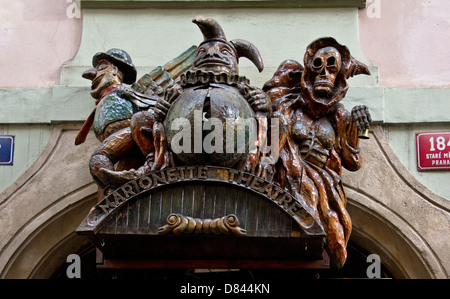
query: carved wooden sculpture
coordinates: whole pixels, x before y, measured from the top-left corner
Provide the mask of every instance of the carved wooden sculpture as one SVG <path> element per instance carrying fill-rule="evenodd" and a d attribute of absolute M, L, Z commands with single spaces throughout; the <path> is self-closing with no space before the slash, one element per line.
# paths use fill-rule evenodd
<path fill-rule="evenodd" d="M 274 110 L 280 114 L 288 133 L 286 140 L 281 149 L 279 162 L 276 169 L 276 181 L 292 193 L 322 225 L 327 235 L 326 248 L 334 264 L 339 268 L 344 264 L 347 254 L 346 248 L 352 228 L 351 220 L 345 208 L 346 198 L 341 179 L 342 166 L 351 171 L 357 171 L 362 163 L 359 146 L 358 131 L 368 130 L 371 119 L 366 106 L 355 106 L 350 114 L 340 102 L 344 97 L 348 89 L 347 79 L 353 75 L 369 74 L 367 67 L 353 58 L 348 49 L 331 38 L 321 38 L 308 45 L 304 59 L 305 69 L 298 63 L 291 60 L 283 62 L 271 80 L 265 84 L 264 90 L 271 96 Z"/>
<path fill-rule="evenodd" d="M 345 263 L 347 254 L 346 248 L 352 229 L 351 219 L 346 210 L 346 198 L 341 179 L 342 167 L 352 171 L 358 170 L 362 162 L 359 147 L 360 132 L 368 131 L 371 120 L 367 107 L 359 105 L 348 112 L 340 102 L 348 90 L 347 79 L 355 75 L 369 74 L 367 67 L 352 57 L 348 49 L 331 38 L 321 38 L 310 44 L 304 57 L 304 67 L 295 60 L 285 60 L 270 80 L 260 89 L 250 85 L 249 80 L 239 75 L 238 62 L 241 56 L 251 60 L 260 72 L 264 69 L 261 55 L 254 45 L 244 40 L 227 40 L 221 26 L 213 19 L 200 16 L 192 20 L 202 31 L 204 41 L 197 47 L 193 47 L 162 67 L 157 68 L 136 82 L 136 71 L 128 54 L 122 50 L 115 49 L 94 55 L 93 67 L 82 75 L 93 82 L 91 95 L 96 99 L 97 108 L 86 122 L 75 144 L 82 143 L 91 125 L 101 143 L 90 159 L 90 169 L 93 176 L 106 195 L 92 210 L 81 227 L 82 232 L 100 231 L 96 226 L 108 224 L 107 232 L 121 216 L 121 212 L 112 218 L 110 211 L 116 212 L 130 203 L 130 213 L 141 206 L 128 201 L 144 192 L 165 187 L 160 200 L 151 198 L 149 207 L 166 206 L 157 211 L 171 212 L 166 225 L 161 224 L 158 236 L 162 237 L 172 231 L 175 235 L 191 236 L 201 232 L 208 233 L 245 236 L 246 228 L 239 228 L 238 214 L 260 203 L 248 200 L 246 193 L 238 192 L 233 195 L 214 196 L 207 197 L 208 183 L 214 182 L 213 177 L 219 177 L 222 184 L 256 192 L 272 205 L 282 209 L 295 224 L 281 234 L 288 234 L 289 244 L 299 244 L 298 237 L 315 244 L 326 233 L 325 247 L 334 265 L 339 268 Z M 178 197 L 172 194 L 169 185 L 186 179 L 185 175 L 190 173 L 189 183 L 194 183 L 194 168 L 200 182 L 194 189 L 186 193 L 196 205 L 209 206 L 202 211 L 206 218 L 202 219 L 193 211 L 182 213 L 185 193 Z M 229 216 L 215 214 L 214 203 L 228 202 L 228 198 L 236 204 L 245 203 L 246 208 L 241 211 L 237 209 Z M 272 144 L 279 145 L 279 157 L 270 165 L 260 159 L 266 152 L 269 136 Z M 255 140 L 246 140 L 244 151 L 238 151 L 238 132 L 250 135 L 252 130 L 257 132 Z M 269 130 L 268 121 L 281 120 L 282 127 L 281 134 Z M 244 119 L 258 120 L 254 128 L 237 122 Z M 313 256 L 322 255 L 322 248 L 315 248 Z M 164 215 L 150 213 L 154 219 L 160 219 Z M 253 218 L 245 214 L 244 222 Z M 154 226 L 148 233 L 154 235 Z M 122 83 L 133 85 L 127 88 Z"/>
<path fill-rule="evenodd" d="M 92 81 L 92 96 L 97 99 L 95 111 L 79 134 L 85 137 L 92 121 L 97 136 L 102 143 L 92 156 L 90 163 L 91 173 L 101 188 L 106 189 L 106 193 L 117 187 L 146 173 L 169 166 L 205 163 L 255 169 L 259 153 L 249 153 L 250 146 L 246 143 L 247 152 L 237 153 L 235 147 L 231 153 L 226 153 L 223 145 L 221 151 L 211 149 L 211 153 L 201 145 L 200 152 L 194 148 L 194 139 L 199 128 L 202 140 L 207 131 L 203 119 L 213 118 L 224 122 L 237 119 L 264 118 L 270 109 L 269 99 L 262 90 L 249 85 L 249 81 L 238 74 L 238 57 L 246 57 L 254 63 L 259 71 L 263 71 L 263 63 L 257 48 L 249 42 L 244 40 L 228 41 L 220 25 L 213 19 L 199 16 L 192 21 L 198 25 L 204 36 L 204 40 L 194 54 L 195 46 L 166 65 L 163 71 L 158 68 L 145 75 L 135 84 L 136 72 L 128 54 L 124 50 L 113 49 L 106 53 L 99 53 L 94 56 L 93 68 L 85 72 L 84 77 Z M 185 149 L 181 153 L 169 148 L 176 131 L 172 127 L 172 121 L 186 119 L 192 124 L 192 130 L 190 135 L 192 147 Z M 107 77 L 104 73 L 103 64 L 99 64 L 99 57 L 104 57 L 102 61 L 112 61 L 124 68 L 133 69 L 133 77 L 127 77 L 127 84 L 135 83 L 130 87 L 122 86 L 121 72 L 116 77 L 114 71 L 119 68 L 113 66 Z M 243 125 L 236 124 L 233 129 L 235 139 L 239 129 L 252 130 Z M 227 133 L 225 129 L 219 136 L 211 137 L 222 144 Z M 200 129 L 194 122 L 195 112 L 200 112 Z M 181 75 L 179 83 L 174 84 L 174 79 L 192 65 L 192 69 Z M 162 74 L 163 79 L 170 79 L 170 84 L 155 79 Z M 127 156 L 133 157 L 136 161 L 126 161 Z M 77 137 L 76 144 L 81 143 L 83 138 Z M 113 55 L 122 56 L 119 60 Z M 215 126 L 210 124 L 209 131 Z M 109 99 L 114 96 L 114 100 Z"/>
<path fill-rule="evenodd" d="M 177 132 L 173 128 L 178 120 L 185 119 L 192 125 L 189 132 L 190 140 L 182 140 L 189 143 L 182 151 L 177 151 L 172 147 L 175 165 L 198 164 L 208 164 L 235 167 L 244 167 L 243 164 L 248 164 L 251 159 L 248 150 L 239 154 L 233 145 L 232 153 L 225 151 L 225 145 L 227 135 L 226 128 L 221 129 L 224 123 L 240 119 L 248 119 L 256 117 L 265 117 L 270 108 L 269 100 L 267 96 L 261 89 L 251 86 L 246 78 L 239 76 L 238 61 L 240 57 L 246 57 L 253 62 L 260 72 L 264 69 L 260 53 L 254 45 L 244 40 L 236 40 L 228 41 L 220 25 L 214 20 L 210 18 L 199 16 L 192 21 L 198 25 L 205 39 L 199 46 L 191 69 L 182 75 L 178 86 L 174 87 L 179 95 L 172 100 L 166 99 L 172 104 L 165 120 L 165 128 L 169 146 L 174 145 L 174 138 Z M 209 149 L 200 144 L 200 149 L 196 148 L 197 139 L 203 140 L 207 135 L 216 142 L 216 148 Z M 231 143 L 236 144 L 236 133 L 240 130 L 249 130 L 249 128 L 236 124 L 231 127 L 234 132 Z M 221 124 L 210 124 L 210 119 L 219 120 Z M 196 119 L 200 119 L 200 124 Z"/>
<path fill-rule="evenodd" d="M 92 156 L 90 162 L 91 173 L 100 187 L 105 189 L 110 183 L 110 178 L 105 174 L 105 170 L 126 169 L 138 166 L 143 163 L 143 159 L 131 136 L 130 121 L 133 114 L 137 112 L 139 108 L 148 108 L 156 103 L 157 98 L 143 95 L 139 95 L 123 85 L 123 83 L 132 84 L 136 79 L 136 70 L 128 53 L 120 49 L 112 49 L 104 53 L 100 52 L 93 56 L 93 67 L 83 73 L 83 77 L 92 81 L 91 90 L 91 95 L 96 101 L 96 107 L 77 137 L 75 144 L 78 145 L 84 141 L 90 127 L 92 125 L 97 138 L 102 142 Z M 114 166 L 117 162 L 119 165 Z"/>
<path fill-rule="evenodd" d="M 144 75 L 136 84 L 136 70 L 131 58 L 128 53 L 120 49 L 113 49 L 95 54 L 92 61 L 93 67 L 83 73 L 83 77 L 92 81 L 91 90 L 91 95 L 95 100 L 96 107 L 86 121 L 75 140 L 75 144 L 78 145 L 84 142 L 89 131 L 92 126 L 97 138 L 101 143 L 90 158 L 90 172 L 101 189 L 108 193 L 113 189 L 143 174 L 145 170 L 141 168 L 144 164 L 150 167 L 159 162 L 159 154 L 164 143 L 161 139 L 161 127 L 157 120 L 162 113 L 159 108 L 163 109 L 165 101 L 160 97 L 164 89 L 173 86 L 173 78 L 189 67 L 192 62 L 191 56 L 195 48 L 191 48 L 169 63 L 165 68 L 159 67 L 149 74 Z M 132 121 L 133 115 L 141 115 L 140 111 L 146 111 L 145 128 L 140 125 L 142 121 Z M 152 140 L 151 144 L 141 142 L 143 133 Z M 122 83 L 130 84 L 134 83 L 132 89 Z"/>

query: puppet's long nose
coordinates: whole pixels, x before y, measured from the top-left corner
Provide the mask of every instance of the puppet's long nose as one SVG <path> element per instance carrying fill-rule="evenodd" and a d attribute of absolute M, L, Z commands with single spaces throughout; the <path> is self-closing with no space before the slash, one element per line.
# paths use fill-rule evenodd
<path fill-rule="evenodd" d="M 87 70 L 82 74 L 82 77 L 89 80 L 93 80 L 96 76 L 97 72 L 96 68 L 92 68 Z"/>

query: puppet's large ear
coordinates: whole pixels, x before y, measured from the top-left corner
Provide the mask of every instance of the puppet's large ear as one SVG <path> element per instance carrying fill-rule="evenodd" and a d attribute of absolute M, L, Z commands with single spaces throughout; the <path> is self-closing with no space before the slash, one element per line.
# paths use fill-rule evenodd
<path fill-rule="evenodd" d="M 263 61 L 259 51 L 256 47 L 256 46 L 249 42 L 245 40 L 239 39 L 235 39 L 237 40 L 232 40 L 231 42 L 235 48 L 239 57 L 245 57 L 252 61 L 259 71 L 259 72 L 263 72 L 264 66 Z"/>

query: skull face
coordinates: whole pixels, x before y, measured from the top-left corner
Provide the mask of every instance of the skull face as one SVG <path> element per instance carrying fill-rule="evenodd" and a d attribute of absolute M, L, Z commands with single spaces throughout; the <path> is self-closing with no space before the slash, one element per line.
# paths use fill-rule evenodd
<path fill-rule="evenodd" d="M 329 97 L 332 95 L 335 83 L 336 78 L 341 68 L 342 61 L 341 56 L 339 52 L 336 48 L 332 47 L 327 47 L 318 50 L 314 56 L 312 64 L 310 68 L 313 74 L 313 82 L 314 92 L 317 96 L 324 97 Z"/>

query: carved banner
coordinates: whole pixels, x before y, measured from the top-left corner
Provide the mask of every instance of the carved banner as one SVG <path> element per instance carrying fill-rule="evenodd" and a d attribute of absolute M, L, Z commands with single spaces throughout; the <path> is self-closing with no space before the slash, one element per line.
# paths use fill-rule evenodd
<path fill-rule="evenodd" d="M 323 233 L 323 230 L 301 204 L 288 192 L 258 176 L 231 168 L 211 166 L 183 166 L 181 167 L 169 168 L 158 171 L 152 172 L 138 179 L 129 182 L 116 189 L 97 204 L 83 222 L 78 231 L 83 230 L 97 230 L 113 211 L 135 197 L 158 188 L 167 187 L 173 184 L 196 181 L 206 181 L 230 184 L 240 187 L 258 194 L 262 195 L 284 211 L 309 235 L 319 235 Z"/>

